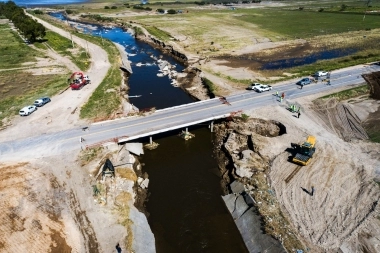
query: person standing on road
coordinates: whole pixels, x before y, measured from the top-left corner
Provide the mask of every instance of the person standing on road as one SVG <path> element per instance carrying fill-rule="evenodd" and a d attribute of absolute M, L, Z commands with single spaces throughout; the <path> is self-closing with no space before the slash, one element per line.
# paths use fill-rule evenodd
<path fill-rule="evenodd" d="M 299 110 L 298 113 L 298 118 L 299 118 L 301 114 Z"/>
<path fill-rule="evenodd" d="M 279 97 L 279 93 L 280 92 L 276 91 L 276 97 Z"/>
<path fill-rule="evenodd" d="M 285 93 L 282 93 L 281 98 L 284 99 L 285 97 Z"/>
<path fill-rule="evenodd" d="M 300 87 L 300 89 L 303 89 L 303 86 L 305 85 L 301 84 Z"/>

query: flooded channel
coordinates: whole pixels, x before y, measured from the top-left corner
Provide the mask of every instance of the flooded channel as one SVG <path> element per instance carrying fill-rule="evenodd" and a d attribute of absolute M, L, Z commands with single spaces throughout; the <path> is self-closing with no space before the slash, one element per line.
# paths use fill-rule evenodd
<path fill-rule="evenodd" d="M 147 172 L 150 178 L 149 188 L 150 195 L 147 204 L 147 210 L 150 214 L 148 220 L 156 239 L 156 248 L 158 253 L 183 252 L 237 252 L 242 253 L 247 252 L 245 245 L 237 228 L 221 197 L 223 193 L 220 184 L 221 179 L 216 162 L 213 156 L 213 136 L 207 126 L 189 129 L 196 137 L 187 141 L 177 136 L 179 131 L 153 136 L 154 141 L 159 143 L 159 147 L 153 151 L 146 150 L 144 155 L 140 159 L 143 164 L 143 172 Z M 176 66 L 178 72 L 182 71 L 183 65 L 146 44 L 135 40 L 131 35 L 118 28 L 106 29 L 99 26 L 94 26 L 86 31 L 96 36 L 101 36 L 124 45 L 132 65 L 133 74 L 129 77 L 130 95 L 142 95 L 130 101 L 140 109 L 152 107 L 159 109 L 192 102 L 192 98 L 180 89 L 172 86 L 167 77 L 158 77 L 157 59 L 161 57 Z M 63 20 L 62 14 L 51 14 Z"/>
<path fill-rule="evenodd" d="M 170 136 L 154 140 L 161 145 L 155 150 L 146 151 L 142 159 L 144 172 L 147 172 L 151 180 L 149 186 L 151 195 L 147 204 L 147 208 L 150 213 L 149 222 L 155 235 L 158 253 L 197 252 L 218 252 L 241 253 L 248 252 L 231 216 L 227 210 L 221 197 L 223 193 L 220 184 L 221 179 L 216 161 L 213 155 L 213 136 L 209 129 L 205 128 L 190 129 L 191 133 L 195 134 L 195 138 L 186 141 L 178 136 Z"/>

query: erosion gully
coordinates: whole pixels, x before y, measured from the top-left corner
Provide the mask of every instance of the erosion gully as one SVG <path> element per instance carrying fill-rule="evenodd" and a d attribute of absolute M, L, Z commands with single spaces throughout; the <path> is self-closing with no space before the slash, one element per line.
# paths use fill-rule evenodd
<path fill-rule="evenodd" d="M 186 141 L 177 136 L 178 131 L 154 136 L 154 141 L 160 144 L 158 148 L 147 152 L 139 159 L 144 164 L 143 171 L 148 173 L 150 181 L 149 188 L 150 195 L 146 207 L 149 214 L 148 220 L 156 239 L 156 248 L 158 253 L 183 252 L 236 252 L 243 253 L 247 250 L 238 230 L 221 197 L 223 193 L 221 182 L 216 160 L 213 155 L 213 135 L 205 125 L 189 129 L 195 135 L 193 139 Z M 146 44 L 138 41 L 130 34 L 119 28 L 107 28 L 95 25 L 72 24 L 95 36 L 100 36 L 123 45 L 131 62 L 133 74 L 129 78 L 128 83 L 130 87 L 129 96 L 141 95 L 141 97 L 131 98 L 131 102 L 140 109 L 154 107 L 160 109 L 193 102 L 193 99 L 179 88 L 172 86 L 168 77 L 157 77 L 158 70 L 157 59 L 161 58 L 176 66 L 176 71 L 180 72 L 185 68 L 181 63 Z M 51 13 L 55 18 L 65 19 L 61 13 Z"/>

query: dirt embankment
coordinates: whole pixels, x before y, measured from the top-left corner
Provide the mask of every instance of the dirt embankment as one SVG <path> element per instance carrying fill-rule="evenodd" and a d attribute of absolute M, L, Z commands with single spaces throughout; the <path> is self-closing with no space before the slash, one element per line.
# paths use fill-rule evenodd
<path fill-rule="evenodd" d="M 321 112 L 321 107 L 315 109 L 315 104 L 302 103 L 303 112 L 299 120 L 281 105 L 254 111 L 254 116 L 262 119 L 249 119 L 247 123 L 240 120 L 230 122 L 219 127 L 218 144 L 224 151 L 220 157 L 220 166 L 224 172 L 227 189 L 231 179 L 244 183 L 246 191 L 255 199 L 259 211 L 262 216 L 265 231 L 281 241 L 287 250 L 302 249 L 308 248 L 313 252 L 335 252 L 339 250 L 349 253 L 354 249 L 371 252 L 378 252 L 380 247 L 374 242 L 380 238 L 379 229 L 373 224 L 378 224 L 380 188 L 374 181 L 376 170 L 380 165 L 380 145 L 357 138 L 358 128 L 346 123 L 355 118 L 356 114 L 351 110 L 346 110 L 344 114 L 336 108 L 332 109 L 325 105 L 326 114 Z M 302 143 L 310 134 L 317 137 L 316 152 L 309 165 L 301 167 L 291 162 L 291 158 L 295 155 L 290 143 Z M 326 118 L 321 119 L 321 114 Z"/>

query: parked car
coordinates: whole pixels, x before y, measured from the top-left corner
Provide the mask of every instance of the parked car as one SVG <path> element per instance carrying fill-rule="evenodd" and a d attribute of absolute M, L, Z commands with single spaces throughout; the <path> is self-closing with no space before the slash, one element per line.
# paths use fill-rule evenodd
<path fill-rule="evenodd" d="M 313 81 L 309 78 L 304 78 L 302 79 L 295 84 L 299 85 L 303 85 L 301 86 L 309 84 Z"/>
<path fill-rule="evenodd" d="M 40 98 L 34 101 L 34 105 L 38 107 L 40 107 L 51 101 L 49 97 L 44 97 Z"/>
<path fill-rule="evenodd" d="M 255 90 L 257 86 L 258 87 L 262 85 L 261 83 L 254 83 L 250 85 L 247 89 L 251 90 Z"/>
<path fill-rule="evenodd" d="M 268 85 L 262 85 L 258 87 L 256 87 L 256 91 L 260 93 L 264 91 L 268 91 L 272 90 L 272 86 Z"/>
<path fill-rule="evenodd" d="M 326 71 L 317 71 L 314 75 L 316 77 L 320 77 L 329 75 L 328 74 L 328 72 Z"/>
<path fill-rule="evenodd" d="M 19 111 L 19 115 L 22 116 L 27 116 L 37 110 L 37 107 L 33 105 L 28 105 L 30 106 L 27 106 L 23 108 Z"/>

